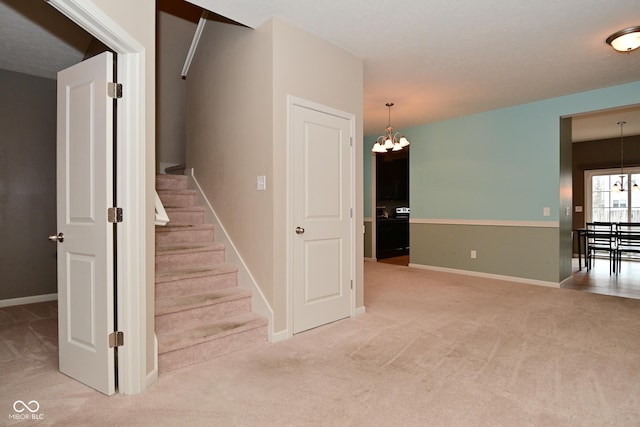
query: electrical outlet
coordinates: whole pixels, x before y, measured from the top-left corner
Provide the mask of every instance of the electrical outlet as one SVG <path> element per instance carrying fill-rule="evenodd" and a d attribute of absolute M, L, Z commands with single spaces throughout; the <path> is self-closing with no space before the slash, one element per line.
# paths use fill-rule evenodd
<path fill-rule="evenodd" d="M 476 250 L 471 250 L 470 255 L 470 256 L 472 259 L 476 259 L 477 257 L 477 255 Z"/>

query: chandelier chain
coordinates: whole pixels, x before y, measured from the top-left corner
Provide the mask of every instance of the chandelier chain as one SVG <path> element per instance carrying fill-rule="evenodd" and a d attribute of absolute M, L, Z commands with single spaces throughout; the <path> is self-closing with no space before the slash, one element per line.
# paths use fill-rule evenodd
<path fill-rule="evenodd" d="M 624 157 L 624 142 L 623 131 L 623 127 L 626 123 L 625 121 L 621 121 L 617 123 L 620 125 L 620 135 L 621 141 L 620 145 L 621 159 L 621 175 L 623 175 L 624 167 L 623 161 Z"/>

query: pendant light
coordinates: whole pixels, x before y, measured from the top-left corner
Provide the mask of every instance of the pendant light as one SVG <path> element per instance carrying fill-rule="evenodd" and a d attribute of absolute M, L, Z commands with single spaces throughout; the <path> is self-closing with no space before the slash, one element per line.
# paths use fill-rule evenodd
<path fill-rule="evenodd" d="M 377 153 L 385 153 L 389 150 L 394 151 L 400 151 L 411 143 L 400 133 L 393 133 L 393 129 L 390 118 L 391 114 L 391 108 L 395 103 L 385 103 L 389 110 L 388 126 L 385 131 L 385 134 L 378 137 L 372 149 L 372 152 Z"/>
<path fill-rule="evenodd" d="M 623 128 L 626 123 L 625 121 L 621 121 L 617 123 L 620 127 L 620 149 L 621 163 L 620 180 L 615 183 L 612 188 L 612 191 L 617 192 L 622 192 L 626 191 L 624 184 L 624 179 L 626 175 L 624 173 L 624 143 Z M 640 188 L 637 183 L 633 182 L 632 187 L 633 191 L 640 191 Z"/>

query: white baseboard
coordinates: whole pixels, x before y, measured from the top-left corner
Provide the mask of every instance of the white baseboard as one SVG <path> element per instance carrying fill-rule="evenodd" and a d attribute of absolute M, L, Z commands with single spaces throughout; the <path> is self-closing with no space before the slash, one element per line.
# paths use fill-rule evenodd
<path fill-rule="evenodd" d="M 559 287 L 562 287 L 573 282 L 573 275 L 572 275 L 568 277 L 561 282 L 560 281 Z"/>
<path fill-rule="evenodd" d="M 559 288 L 561 285 L 560 283 L 529 279 L 518 277 L 501 275 L 471 271 L 425 265 L 409 263 L 409 266 L 414 268 L 451 273 L 484 278 L 488 278 L 498 280 L 528 284 L 555 288 Z"/>
<path fill-rule="evenodd" d="M 37 303 L 57 300 L 57 292 L 52 294 L 48 294 L 40 295 L 10 299 L 0 300 L 0 307 L 6 307 L 20 305 Z"/>
<path fill-rule="evenodd" d="M 274 318 L 273 311 L 268 302 L 250 271 L 218 217 L 215 211 L 205 195 L 195 176 L 194 169 L 191 168 L 184 171 L 189 178 L 190 185 L 196 190 L 199 201 L 205 208 L 205 220 L 214 225 L 216 232 L 216 240 L 225 245 L 225 256 L 228 261 L 238 266 L 238 286 L 252 291 L 252 308 L 254 312 L 268 318 L 268 336 L 269 342 L 276 342 L 284 339 L 289 338 L 288 333 L 286 338 L 282 338 L 281 332 L 273 332 Z"/>
<path fill-rule="evenodd" d="M 146 379 L 145 390 L 149 389 L 158 379 L 158 341 L 157 336 L 158 335 L 154 334 L 154 366 L 152 370 L 147 374 Z"/>
<path fill-rule="evenodd" d="M 291 338 L 288 330 L 285 330 L 277 332 L 273 332 L 270 337 L 270 342 L 275 343 L 287 340 Z"/>
<path fill-rule="evenodd" d="M 357 317 L 366 314 L 366 307 L 364 306 L 359 306 L 361 307 L 356 307 L 355 313 L 354 317 Z"/>

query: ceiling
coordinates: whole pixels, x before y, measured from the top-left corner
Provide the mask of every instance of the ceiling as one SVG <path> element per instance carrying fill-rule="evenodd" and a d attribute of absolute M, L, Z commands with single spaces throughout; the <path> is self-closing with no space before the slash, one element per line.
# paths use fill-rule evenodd
<path fill-rule="evenodd" d="M 56 78 L 57 72 L 81 61 L 91 42 L 93 37 L 73 23 L 42 0 L 0 0 L 0 69 L 18 72 L 52 79 Z"/>
<path fill-rule="evenodd" d="M 636 0 L 615 0 L 615 6 L 600 0 L 487 0 L 480 2 L 476 0 L 326 0 L 322 2 L 307 0 L 189 0 L 194 4 L 251 27 L 257 27 L 271 16 L 278 16 L 347 50 L 364 60 L 364 135 L 382 133 L 388 122 L 387 102 L 394 102 L 391 118 L 392 125 L 397 129 L 584 91 L 640 80 L 640 50 L 629 53 L 617 53 L 603 41 L 613 32 L 640 23 L 640 9 Z M 54 79 L 58 71 L 81 60 L 91 40 L 90 36 L 41 0 L 0 0 L 0 68 Z M 640 134 L 640 106 L 574 117 L 574 141 L 616 137 L 621 134 L 617 121 L 626 120 L 625 135 Z"/>
<path fill-rule="evenodd" d="M 388 122 L 387 102 L 393 102 L 391 122 L 396 129 L 639 80 L 640 76 L 640 50 L 628 54 L 616 52 L 604 42 L 609 35 L 623 28 L 640 24 L 639 0 L 617 0 L 613 3 L 600 0 L 455 0 L 326 0 L 321 2 L 314 0 L 188 0 L 195 4 L 246 25 L 255 28 L 271 16 L 278 16 L 345 49 L 364 60 L 364 135 L 382 133 Z M 586 118 L 579 121 L 589 127 L 574 130 L 580 135 L 589 134 L 588 139 L 601 139 L 619 134 L 618 117 L 614 114 L 603 117 L 602 122 L 587 123 Z M 627 111 L 625 134 L 640 134 L 640 113 Z"/>

